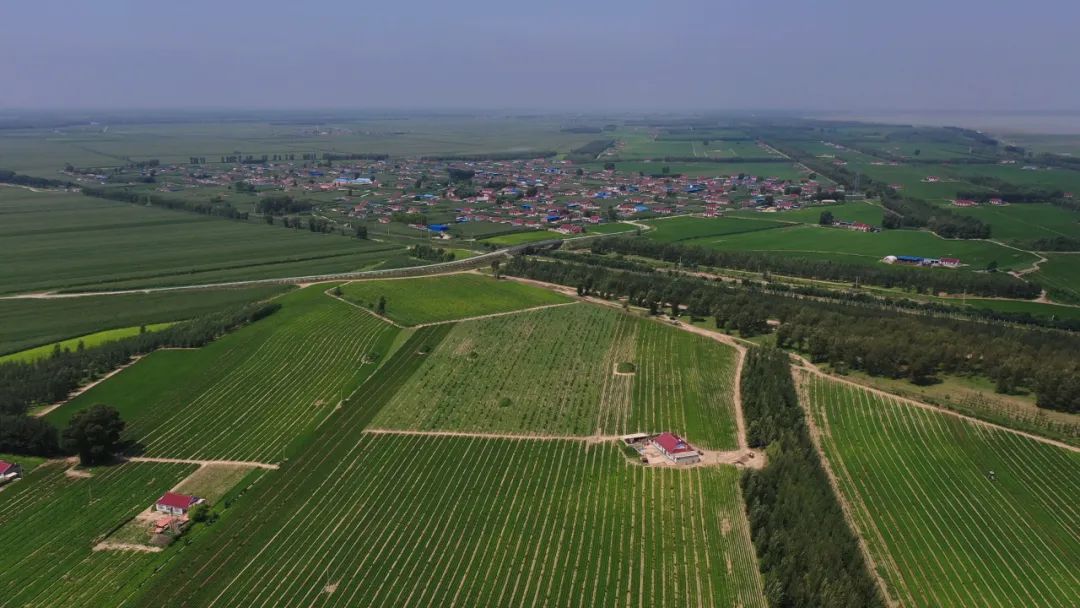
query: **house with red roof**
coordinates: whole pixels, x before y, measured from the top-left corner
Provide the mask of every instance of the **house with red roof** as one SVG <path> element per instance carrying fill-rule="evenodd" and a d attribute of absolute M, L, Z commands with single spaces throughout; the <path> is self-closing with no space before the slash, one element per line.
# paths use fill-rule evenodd
<path fill-rule="evenodd" d="M 20 477 L 22 472 L 20 465 L 6 461 L 0 460 L 0 483 L 4 483 L 11 481 Z"/>
<path fill-rule="evenodd" d="M 674 434 L 669 432 L 664 432 L 652 438 L 651 443 L 667 459 L 674 464 L 692 464 L 700 461 L 700 453 L 689 444 L 685 440 Z"/>
<path fill-rule="evenodd" d="M 204 503 L 204 499 L 189 495 L 172 492 L 166 492 L 155 504 L 156 511 L 173 515 L 186 515 L 189 510 L 196 505 Z"/>

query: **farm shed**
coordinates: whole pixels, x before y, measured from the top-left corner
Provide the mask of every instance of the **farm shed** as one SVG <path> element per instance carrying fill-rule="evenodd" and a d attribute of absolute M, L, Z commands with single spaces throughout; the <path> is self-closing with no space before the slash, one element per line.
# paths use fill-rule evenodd
<path fill-rule="evenodd" d="M 166 492 L 155 504 L 155 508 L 158 512 L 167 513 L 173 515 L 186 515 L 189 510 L 193 507 L 204 502 L 204 499 L 188 495 L 171 492 Z"/>
<path fill-rule="evenodd" d="M 652 444 L 670 461 L 675 464 L 692 464 L 700 461 L 700 455 L 693 447 L 680 437 L 669 432 L 664 432 L 652 439 Z"/>

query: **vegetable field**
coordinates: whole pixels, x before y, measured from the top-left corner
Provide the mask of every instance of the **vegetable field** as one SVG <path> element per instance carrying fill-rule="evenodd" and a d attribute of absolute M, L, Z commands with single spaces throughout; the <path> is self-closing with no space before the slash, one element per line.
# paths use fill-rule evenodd
<path fill-rule="evenodd" d="M 285 606 L 765 606 L 742 514 L 734 468 L 659 470 L 629 465 L 615 444 L 587 446 L 582 442 L 375 435 L 319 445 L 316 468 L 277 483 L 256 500 L 260 508 L 242 530 L 233 530 L 231 546 L 188 562 L 181 573 L 159 579 L 166 595 L 150 594 L 147 605 L 246 606 L 270 604 Z"/>
<path fill-rule="evenodd" d="M 63 466 L 53 463 L 39 468 L 0 494 L 0 594 L 4 606 L 56 607 L 117 605 L 135 591 L 135 584 L 149 576 L 154 565 L 161 561 L 160 555 L 128 551 L 92 551 L 93 546 L 113 529 L 148 507 L 163 493 L 195 469 L 192 465 L 133 463 L 95 469 L 91 478 L 71 478 L 65 475 Z"/>
<path fill-rule="evenodd" d="M 674 430 L 707 447 L 723 449 L 736 447 L 732 394 L 736 351 L 711 340 L 605 308 L 577 305 L 459 323 L 376 419 L 373 426 L 406 429 L 585 435 Z M 635 363 L 635 374 L 615 374 L 618 363 Z"/>
<path fill-rule="evenodd" d="M 553 304 L 565 303 L 573 301 L 558 293 L 512 281 L 499 281 L 484 275 L 469 273 L 461 273 L 426 278 L 356 281 L 342 286 L 342 298 L 369 309 L 376 307 L 380 297 L 386 298 L 385 316 L 402 325 L 413 325 L 451 320 Z"/>
<path fill-rule="evenodd" d="M 272 462 L 280 460 L 293 441 L 306 435 L 373 372 L 388 351 L 397 330 L 363 311 L 325 295 L 319 285 L 283 296 L 281 311 L 197 350 L 169 350 L 156 352 L 49 414 L 48 419 L 62 428 L 74 412 L 95 403 L 107 403 L 118 409 L 128 425 L 124 436 L 139 443 L 147 456 L 182 458 L 248 460 Z"/>
<path fill-rule="evenodd" d="M 837 476 L 844 499 L 851 505 L 855 522 L 889 588 L 889 594 L 906 606 L 1076 606 L 1080 575 L 1080 453 L 888 398 L 876 393 L 814 377 L 806 377 L 805 386 L 827 458 Z"/>

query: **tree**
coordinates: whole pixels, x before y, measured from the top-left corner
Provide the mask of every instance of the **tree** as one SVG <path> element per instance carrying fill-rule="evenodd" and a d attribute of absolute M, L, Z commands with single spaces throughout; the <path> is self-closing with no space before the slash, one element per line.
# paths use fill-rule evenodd
<path fill-rule="evenodd" d="M 111 460 L 120 441 L 120 435 L 126 425 L 115 409 L 103 404 L 96 404 L 74 415 L 61 437 L 64 449 L 77 454 L 82 465 L 87 466 L 107 462 Z"/>
<path fill-rule="evenodd" d="M 990 262 L 989 262 L 986 268 L 987 272 L 997 272 L 999 266 L 998 261 L 994 260 Z"/>
<path fill-rule="evenodd" d="M 618 213 L 616 207 L 613 205 L 607 208 L 607 219 L 614 222 L 618 220 Z"/>
<path fill-rule="evenodd" d="M 385 296 L 380 296 L 377 305 L 376 310 L 379 315 L 385 314 L 387 301 Z"/>
<path fill-rule="evenodd" d="M 820 215 L 819 224 L 824 226 L 828 226 L 833 225 L 834 217 L 831 211 L 823 211 Z"/>
<path fill-rule="evenodd" d="M 501 260 L 496 259 L 491 262 L 491 267 L 495 279 L 498 280 L 500 277 Z"/>

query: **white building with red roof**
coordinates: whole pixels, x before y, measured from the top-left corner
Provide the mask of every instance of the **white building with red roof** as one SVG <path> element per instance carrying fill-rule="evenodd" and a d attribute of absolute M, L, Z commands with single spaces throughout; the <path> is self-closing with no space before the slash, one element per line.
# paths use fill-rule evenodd
<path fill-rule="evenodd" d="M 700 461 L 700 453 L 689 444 L 685 440 L 674 434 L 669 432 L 664 432 L 652 438 L 651 443 L 664 457 L 674 464 L 692 464 Z"/>
<path fill-rule="evenodd" d="M 16 479 L 21 476 L 21 468 L 19 464 L 0 460 L 0 483 L 4 483 Z"/>
<path fill-rule="evenodd" d="M 173 515 L 186 515 L 189 510 L 193 507 L 204 502 L 204 499 L 189 495 L 171 492 L 166 492 L 155 504 L 156 511 Z"/>

